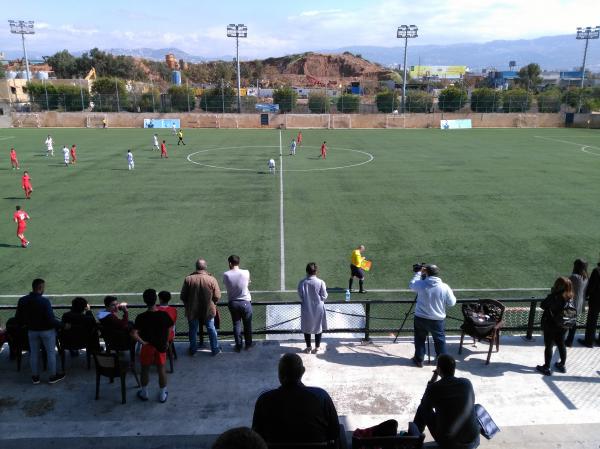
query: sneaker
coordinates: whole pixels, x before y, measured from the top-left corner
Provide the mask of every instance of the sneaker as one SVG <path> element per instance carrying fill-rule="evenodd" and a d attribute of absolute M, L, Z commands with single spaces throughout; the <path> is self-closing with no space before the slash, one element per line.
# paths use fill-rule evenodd
<path fill-rule="evenodd" d="M 217 351 L 212 353 L 212 356 L 216 356 L 220 354 L 222 351 L 223 350 L 219 347 Z"/>
<path fill-rule="evenodd" d="M 236 351 L 234 352 L 240 353 L 242 348 L 242 346 L 240 345 L 235 345 L 234 350 Z"/>
<path fill-rule="evenodd" d="M 359 292 L 357 293 L 361 294 L 365 294 L 368 292 L 365 290 L 359 290 Z"/>
<path fill-rule="evenodd" d="M 546 367 L 541 365 L 537 365 L 536 368 L 537 371 L 545 375 L 546 376 L 551 376 L 551 372 L 549 368 Z"/>
<path fill-rule="evenodd" d="M 138 398 L 143 401 L 148 401 L 148 397 L 146 393 L 145 395 L 142 390 L 138 390 L 137 395 Z"/>
<path fill-rule="evenodd" d="M 168 395 L 168 391 L 163 392 L 165 393 L 160 393 L 159 396 L 159 402 L 161 403 L 165 403 L 167 401 Z"/>
<path fill-rule="evenodd" d="M 307 354 L 311 352 L 312 350 L 313 349 L 309 346 L 310 347 L 307 347 L 302 351 Z"/>
<path fill-rule="evenodd" d="M 318 347 L 316 347 L 310 351 L 312 352 L 310 353 L 314 354 L 318 354 L 320 352 L 320 348 Z"/>
<path fill-rule="evenodd" d="M 565 365 L 558 362 L 557 361 L 554 365 L 554 366 L 556 370 L 557 371 L 561 373 L 567 373 Z"/>
<path fill-rule="evenodd" d="M 190 349 L 188 349 L 188 354 L 190 357 L 194 357 L 195 356 L 197 351 Z"/>
<path fill-rule="evenodd" d="M 254 344 L 250 344 L 252 345 L 246 345 L 244 349 L 247 351 L 251 350 L 254 346 Z"/>
<path fill-rule="evenodd" d="M 416 367 L 423 368 L 423 362 L 418 360 L 414 357 L 410 359 Z"/>
<path fill-rule="evenodd" d="M 29 240 L 28 242 L 27 242 L 23 245 L 22 246 L 23 248 L 27 248 L 30 244 Z"/>
<path fill-rule="evenodd" d="M 48 383 L 50 384 L 54 384 L 64 379 L 65 378 L 65 374 L 63 373 L 57 373 L 57 374 L 49 378 Z"/>
<path fill-rule="evenodd" d="M 32 383 L 35 385 L 40 384 L 40 376 L 32 376 Z"/>

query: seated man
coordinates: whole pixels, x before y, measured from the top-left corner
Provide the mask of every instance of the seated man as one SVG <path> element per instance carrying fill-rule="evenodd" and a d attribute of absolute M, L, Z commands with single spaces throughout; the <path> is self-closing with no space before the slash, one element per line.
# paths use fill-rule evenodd
<path fill-rule="evenodd" d="M 436 368 L 415 415 L 414 422 L 422 433 L 426 425 L 435 440 L 442 449 L 473 449 L 479 446 L 480 426 L 478 422 L 474 408 L 474 391 L 471 383 L 468 379 L 455 377 L 456 362 L 449 354 L 443 354 L 438 357 Z M 437 381 L 438 375 L 442 378 Z"/>
<path fill-rule="evenodd" d="M 64 313 L 61 320 L 64 325 L 64 329 L 61 334 L 62 342 L 68 347 L 80 347 L 81 344 L 85 344 L 86 349 L 93 351 L 99 351 L 99 343 L 97 335 L 97 324 L 86 299 L 81 297 L 77 297 L 73 299 L 70 311 Z M 72 356 L 79 356 L 79 350 L 70 350 Z"/>
<path fill-rule="evenodd" d="M 125 348 L 133 341 L 129 335 L 133 325 L 129 320 L 127 305 L 126 303 L 119 303 L 118 298 L 114 296 L 106 296 L 104 299 L 105 310 L 100 311 L 97 316 L 98 320 L 102 326 L 103 337 L 107 338 L 108 335 L 112 344 L 116 344 L 119 348 Z M 117 311 L 122 311 L 123 315 L 120 319 Z"/>
<path fill-rule="evenodd" d="M 279 363 L 278 373 L 281 387 L 262 393 L 257 400 L 254 411 L 252 428 L 268 443 L 288 442 L 299 443 L 324 442 L 334 440 L 337 446 L 342 449 L 347 447 L 344 427 L 339 424 L 338 415 L 332 400 L 328 393 L 319 387 L 307 387 L 300 381 L 305 371 L 302 360 L 297 354 L 287 353 L 282 356 Z"/>

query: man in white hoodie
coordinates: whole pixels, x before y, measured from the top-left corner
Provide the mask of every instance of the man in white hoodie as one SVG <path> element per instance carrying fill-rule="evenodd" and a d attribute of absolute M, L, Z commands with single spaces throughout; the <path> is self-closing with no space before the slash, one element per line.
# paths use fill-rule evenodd
<path fill-rule="evenodd" d="M 446 306 L 453 307 L 456 303 L 456 299 L 450 287 L 442 281 L 439 275 L 439 267 L 430 264 L 419 267 L 415 266 L 414 276 L 409 284 L 409 288 L 417 293 L 414 323 L 414 336 L 415 354 L 411 361 L 418 367 L 423 367 L 423 361 L 425 353 L 425 342 L 429 332 L 433 337 L 436 356 L 446 353 L 445 330 Z"/>

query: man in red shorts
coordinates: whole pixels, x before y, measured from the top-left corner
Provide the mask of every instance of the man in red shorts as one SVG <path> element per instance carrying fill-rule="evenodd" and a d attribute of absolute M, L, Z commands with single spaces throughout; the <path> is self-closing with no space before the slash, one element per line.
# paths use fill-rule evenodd
<path fill-rule="evenodd" d="M 321 157 L 322 159 L 326 159 L 327 151 L 326 141 L 325 140 L 321 146 Z"/>
<path fill-rule="evenodd" d="M 166 147 L 166 143 L 165 140 L 163 140 L 160 147 L 161 153 L 161 158 L 168 158 Z"/>
<path fill-rule="evenodd" d="M 302 142 L 302 133 L 303 132 L 299 131 L 297 137 L 297 146 L 301 146 Z"/>
<path fill-rule="evenodd" d="M 77 160 L 76 151 L 76 146 L 74 143 L 70 149 L 71 163 L 71 164 L 75 165 Z"/>
<path fill-rule="evenodd" d="M 25 196 L 26 200 L 31 198 L 31 193 L 33 190 L 31 183 L 31 179 L 29 175 L 28 171 L 25 171 L 22 177 L 22 188 L 25 192 Z"/>
<path fill-rule="evenodd" d="M 19 163 L 18 161 L 16 152 L 14 148 L 11 148 L 10 152 L 10 156 L 11 166 L 13 170 L 16 169 L 20 169 Z"/>
<path fill-rule="evenodd" d="M 140 353 L 141 375 L 141 388 L 137 394 L 138 398 L 143 401 L 148 401 L 148 395 L 147 386 L 149 382 L 149 373 L 151 365 L 156 365 L 157 367 L 160 391 L 159 394 L 159 402 L 164 403 L 168 398 L 166 369 L 165 365 L 167 356 L 168 342 L 170 330 L 174 323 L 167 313 L 156 308 L 157 294 L 155 289 L 146 289 L 143 293 L 143 299 L 148 308 L 147 310 L 136 317 L 134 328 L 132 334 L 135 340 L 142 344 Z"/>
<path fill-rule="evenodd" d="M 30 219 L 29 215 L 18 205 L 16 207 L 16 211 L 13 216 L 14 220 L 17 224 L 17 237 L 20 239 L 22 248 L 25 248 L 29 246 L 29 241 L 24 237 L 24 233 L 26 229 L 26 221 Z"/>

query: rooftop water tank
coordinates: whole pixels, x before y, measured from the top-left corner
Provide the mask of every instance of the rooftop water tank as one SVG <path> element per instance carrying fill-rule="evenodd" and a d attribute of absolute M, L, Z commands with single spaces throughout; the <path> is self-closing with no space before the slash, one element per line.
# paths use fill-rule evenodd
<path fill-rule="evenodd" d="M 177 85 L 181 85 L 181 72 L 179 71 L 173 71 L 172 74 L 172 84 Z"/>
<path fill-rule="evenodd" d="M 37 71 L 39 72 L 35 72 L 35 78 L 38 80 L 48 80 L 49 77 L 48 72 L 44 71 Z"/>

